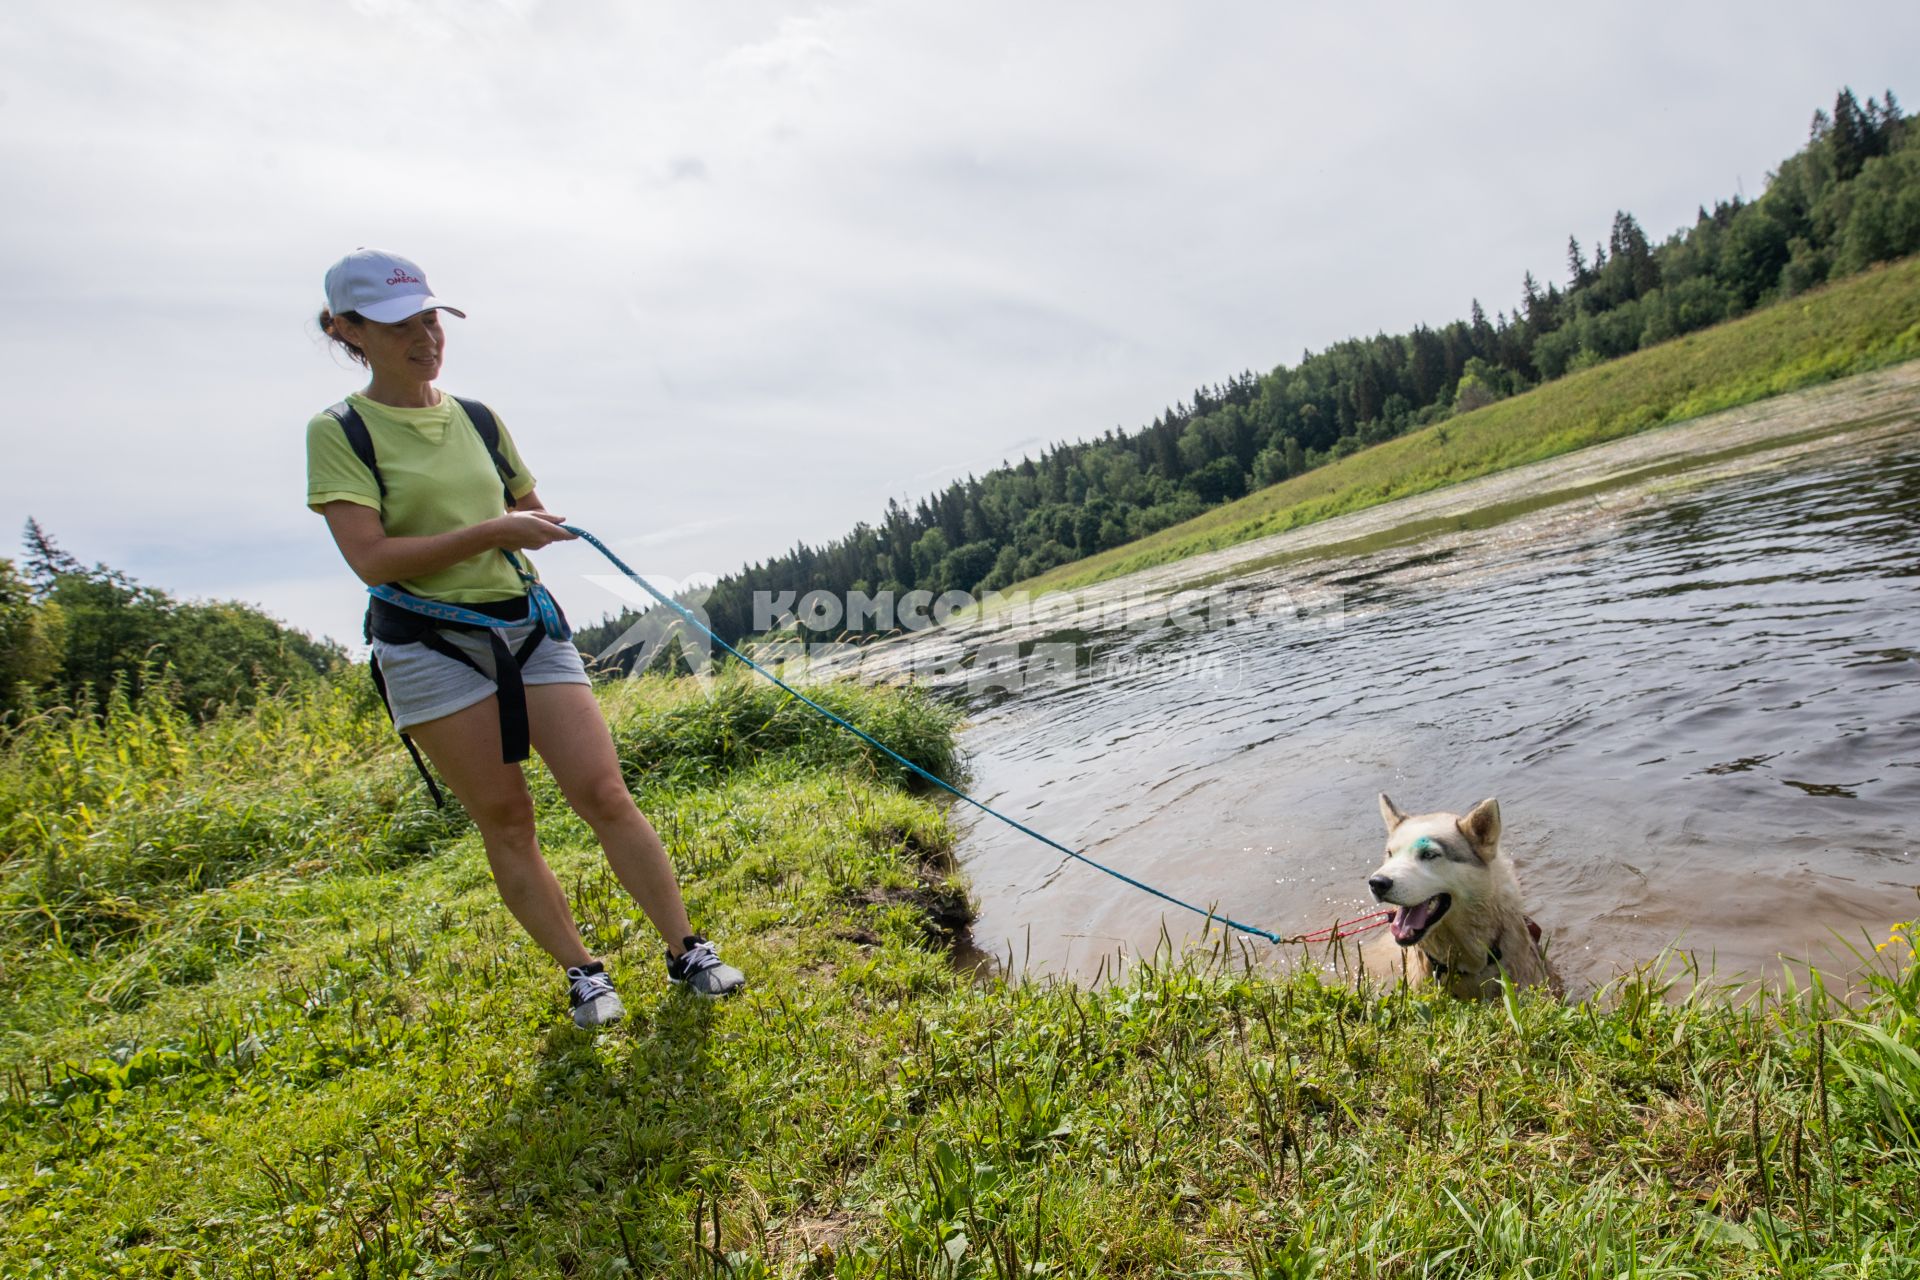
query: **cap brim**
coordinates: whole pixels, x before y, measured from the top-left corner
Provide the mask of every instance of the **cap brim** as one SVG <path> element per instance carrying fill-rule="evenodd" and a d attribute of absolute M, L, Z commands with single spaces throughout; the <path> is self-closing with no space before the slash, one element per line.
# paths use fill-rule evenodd
<path fill-rule="evenodd" d="M 464 312 L 445 303 L 431 295 L 410 295 L 363 306 L 357 310 L 364 318 L 381 323 L 398 323 L 424 311 L 434 309 L 443 310 L 461 318 L 466 318 Z"/>

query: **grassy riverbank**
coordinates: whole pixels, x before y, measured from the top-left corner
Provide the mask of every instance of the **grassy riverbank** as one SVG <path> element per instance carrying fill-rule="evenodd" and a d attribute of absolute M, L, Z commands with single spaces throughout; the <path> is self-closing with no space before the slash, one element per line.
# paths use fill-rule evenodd
<path fill-rule="evenodd" d="M 1096 990 L 972 980 L 949 963 L 945 944 L 965 909 L 944 814 L 861 749 L 764 685 L 627 685 L 606 695 L 624 760 L 684 874 L 695 916 L 754 978 L 742 998 L 707 1007 L 664 991 L 654 942 L 544 780 L 535 787 L 550 850 L 595 946 L 614 960 L 633 1018 L 594 1038 L 566 1024 L 554 975 L 497 904 L 471 829 L 430 809 L 358 679 L 196 729 L 156 704 L 115 707 L 110 720 L 30 725 L 0 756 L 4 988 L 0 1275 L 921 1276 L 1920 1275 L 1920 963 L 1896 940 L 1872 1003 L 1853 1012 L 1806 997 L 1737 1010 L 1703 999 L 1673 1005 L 1649 978 L 1572 1008 L 1528 995 L 1488 1007 L 1247 971 L 1220 956 L 1161 961 Z M 837 689 L 831 703 L 933 769 L 952 768 L 949 715 L 910 692 Z"/>
<path fill-rule="evenodd" d="M 1920 258 L 1910 258 L 1691 335 L 1580 371 L 1522 394 L 1353 454 L 1133 542 L 1059 567 L 1007 591 L 1067 590 L 1579 449 L 1920 356 Z"/>

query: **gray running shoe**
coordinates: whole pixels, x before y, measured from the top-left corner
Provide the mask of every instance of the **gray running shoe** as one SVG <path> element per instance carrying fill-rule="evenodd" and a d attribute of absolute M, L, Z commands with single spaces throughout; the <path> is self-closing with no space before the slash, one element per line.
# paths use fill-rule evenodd
<path fill-rule="evenodd" d="M 574 1023 L 582 1029 L 592 1029 L 617 1021 L 624 1016 L 624 1007 L 605 971 L 603 962 L 594 961 L 584 966 L 568 968 L 566 972 L 569 980 L 569 1002 Z"/>
<path fill-rule="evenodd" d="M 712 943 L 696 934 L 683 939 L 684 953 L 677 958 L 668 953 L 667 965 L 670 983 L 702 997 L 715 998 L 733 994 L 745 985 L 744 974 L 720 960 Z"/>

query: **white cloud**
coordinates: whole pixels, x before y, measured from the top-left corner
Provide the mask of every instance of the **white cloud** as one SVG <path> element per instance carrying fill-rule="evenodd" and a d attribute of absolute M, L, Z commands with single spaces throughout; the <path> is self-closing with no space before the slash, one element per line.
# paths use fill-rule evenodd
<path fill-rule="evenodd" d="M 1592 242 L 1621 207 L 1661 235 L 1740 182 L 1751 195 L 1839 85 L 1897 92 L 1920 22 L 1905 4 L 1857 6 L 1848 24 L 1810 24 L 1800 6 L 1628 6 L 1598 18 L 1539 7 L 933 4 L 656 6 L 365 0 L 352 6 L 27 2 L 10 7 L 0 48 L 0 160 L 11 180 L 0 218 L 0 368 L 10 449 L 0 519 L 34 514 L 73 550 L 181 591 L 262 599 L 306 627 L 350 635 L 356 621 L 310 586 L 345 571 L 302 499 L 301 425 L 355 382 L 310 331 L 325 264 L 359 243 L 407 251 L 473 316 L 454 330 L 446 385 L 496 405 L 526 450 L 547 499 L 619 546 L 643 548 L 679 579 L 833 538 L 934 478 L 997 466 L 1014 441 L 1050 441 L 1140 425 L 1193 388 L 1345 338 L 1512 304 L 1523 270 L 1558 279 L 1569 230 Z"/>

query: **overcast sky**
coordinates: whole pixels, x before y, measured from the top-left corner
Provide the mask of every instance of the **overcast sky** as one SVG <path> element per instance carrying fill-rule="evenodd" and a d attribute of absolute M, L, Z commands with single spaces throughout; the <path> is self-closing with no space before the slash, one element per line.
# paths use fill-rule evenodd
<path fill-rule="evenodd" d="M 1568 232 L 1591 245 L 1625 207 L 1658 239 L 1717 197 L 1757 193 L 1839 86 L 1911 98 L 1920 4 L 1856 3 L 1822 16 L 1799 3 L 1456 6 L 1244 3 L 621 3 L 458 0 L 239 3 L 13 0 L 0 18 L 0 380 L 9 466 L 0 470 L 0 526 L 9 535 L 32 513 L 68 550 L 184 596 L 248 600 L 309 631 L 356 641 L 361 592 L 304 502 L 304 422 L 362 380 L 314 332 L 325 267 L 361 244 L 408 254 L 470 319 L 452 321 L 443 387 L 489 401 L 513 430 L 546 499 L 666 585 L 839 535 L 885 507 L 1057 440 L 1140 426 L 1193 389 L 1353 337 L 1512 306 L 1524 271 L 1562 281 Z M 542 567 L 577 620 L 595 621 L 618 600 L 585 578 L 605 566 L 579 546 L 543 553 Z"/>

